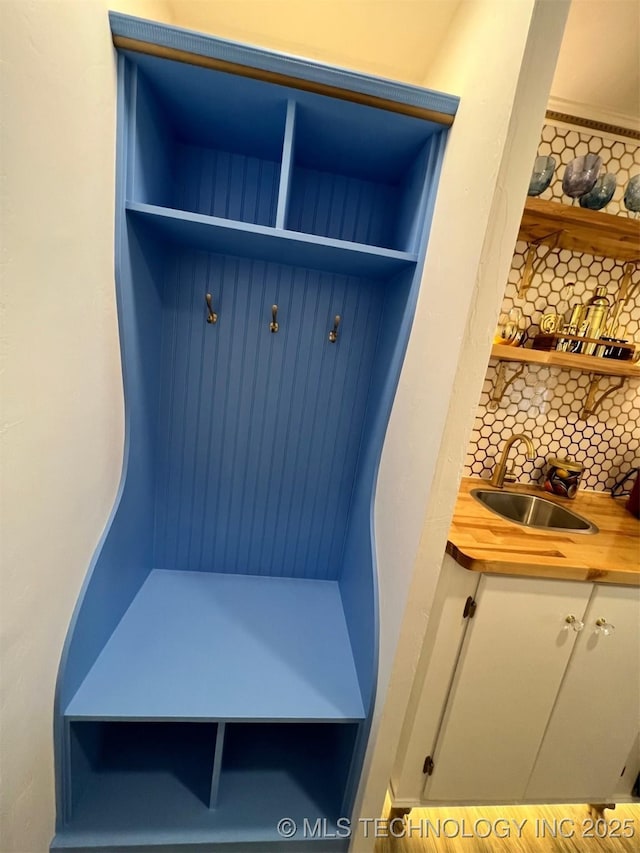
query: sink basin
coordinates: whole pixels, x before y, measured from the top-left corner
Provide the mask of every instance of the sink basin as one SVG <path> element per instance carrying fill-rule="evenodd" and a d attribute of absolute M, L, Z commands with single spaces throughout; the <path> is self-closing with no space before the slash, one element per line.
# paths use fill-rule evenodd
<path fill-rule="evenodd" d="M 586 519 L 575 513 L 544 498 L 528 494 L 516 492 L 475 489 L 471 491 L 471 496 L 489 510 L 508 520 L 526 527 L 554 531 L 567 531 L 591 534 L 598 532 L 598 528 Z"/>

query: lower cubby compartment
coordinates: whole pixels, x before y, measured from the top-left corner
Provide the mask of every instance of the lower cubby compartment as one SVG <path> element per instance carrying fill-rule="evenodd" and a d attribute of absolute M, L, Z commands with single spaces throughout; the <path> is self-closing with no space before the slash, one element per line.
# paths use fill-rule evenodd
<path fill-rule="evenodd" d="M 214 723 L 188 722 L 123 722 L 83 721 L 70 723 L 71 809 L 70 825 L 77 829 L 143 832 L 148 828 L 164 829 L 189 823 L 208 810 L 218 725 Z"/>
<path fill-rule="evenodd" d="M 226 725 L 218 803 L 219 811 L 242 809 L 244 827 L 257 832 L 274 829 L 281 818 L 290 816 L 301 828 L 306 818 L 315 822 L 319 816 L 333 823 L 342 815 L 343 799 L 357 728 L 354 724 L 298 724 L 235 723 Z"/>
<path fill-rule="evenodd" d="M 70 726 L 72 808 L 70 818 L 54 839 L 52 849 L 103 849 L 162 847 L 173 851 L 181 845 L 232 844 L 287 843 L 278 833 L 278 822 L 283 818 L 292 818 L 299 828 L 292 844 L 332 839 L 341 810 L 358 724 L 254 723 L 149 722 L 73 721 Z M 216 807 L 209 807 L 214 765 L 217 733 L 224 738 Z"/>

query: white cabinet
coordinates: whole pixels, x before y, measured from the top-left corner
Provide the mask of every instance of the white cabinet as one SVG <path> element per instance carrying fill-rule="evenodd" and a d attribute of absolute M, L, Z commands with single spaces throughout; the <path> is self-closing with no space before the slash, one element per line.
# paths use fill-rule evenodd
<path fill-rule="evenodd" d="M 468 628 L 442 725 L 433 753 L 435 771 L 425 780 L 424 799 L 437 802 L 469 801 L 498 802 L 521 800 L 577 634 L 566 630 L 566 615 L 584 612 L 589 596 L 589 587 L 565 581 L 482 575 L 477 594 L 477 611 Z"/>
<path fill-rule="evenodd" d="M 603 801 L 613 796 L 640 723 L 640 588 L 596 585 L 584 618 L 585 628 L 579 635 L 525 795 L 526 799 L 583 799 L 589 801 Z M 615 626 L 615 632 L 608 634 L 598 629 L 597 622 L 602 618 Z"/>
<path fill-rule="evenodd" d="M 580 801 L 600 801 L 613 795 L 638 729 L 640 698 L 640 589 L 571 581 L 495 575 L 472 575 L 446 556 L 434 610 L 432 636 L 427 638 L 391 782 L 394 806 L 419 804 Z M 474 618 L 463 618 L 464 592 L 476 601 Z M 616 627 L 610 635 L 597 630 L 596 621 L 602 617 Z M 586 623 L 579 634 L 566 621 L 571 616 Z"/>

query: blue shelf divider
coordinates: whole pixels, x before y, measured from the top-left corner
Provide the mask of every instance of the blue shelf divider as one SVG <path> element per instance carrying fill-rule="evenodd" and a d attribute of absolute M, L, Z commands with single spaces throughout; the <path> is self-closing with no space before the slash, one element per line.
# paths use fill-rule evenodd
<path fill-rule="evenodd" d="M 280 181 L 276 219 L 276 228 L 285 230 L 288 214 L 295 141 L 295 125 L 296 103 L 292 98 L 288 100 L 287 110 Z"/>
<path fill-rule="evenodd" d="M 352 812 L 367 745 L 377 683 L 378 610 L 373 501 L 382 446 L 415 308 L 446 136 L 457 100 L 112 13 L 113 35 L 119 49 L 115 269 L 125 400 L 125 448 L 119 493 L 79 596 L 63 651 L 55 698 L 57 825 L 51 850 L 166 853 L 301 850 L 346 851 L 348 838 L 282 839 L 276 829 L 281 817 L 320 822 L 327 834 Z M 209 323 L 205 295 L 211 294 L 218 322 Z M 329 335 L 339 315 L 337 339 Z"/>

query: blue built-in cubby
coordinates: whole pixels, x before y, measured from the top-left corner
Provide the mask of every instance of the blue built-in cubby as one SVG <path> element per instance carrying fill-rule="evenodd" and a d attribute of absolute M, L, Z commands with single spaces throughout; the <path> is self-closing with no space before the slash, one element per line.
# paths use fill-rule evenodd
<path fill-rule="evenodd" d="M 62 655 L 55 702 L 57 829 L 51 848 L 77 851 L 184 850 L 345 850 L 348 842 L 336 821 L 350 817 L 364 759 L 376 688 L 378 604 L 372 507 L 382 443 L 414 313 L 445 140 L 457 103 L 450 97 L 315 64 L 112 13 L 111 24 L 118 55 L 116 285 L 125 399 L 125 451 L 120 489 L 76 606 Z M 282 838 L 276 826 L 284 816 L 320 828 L 325 836 Z"/>

